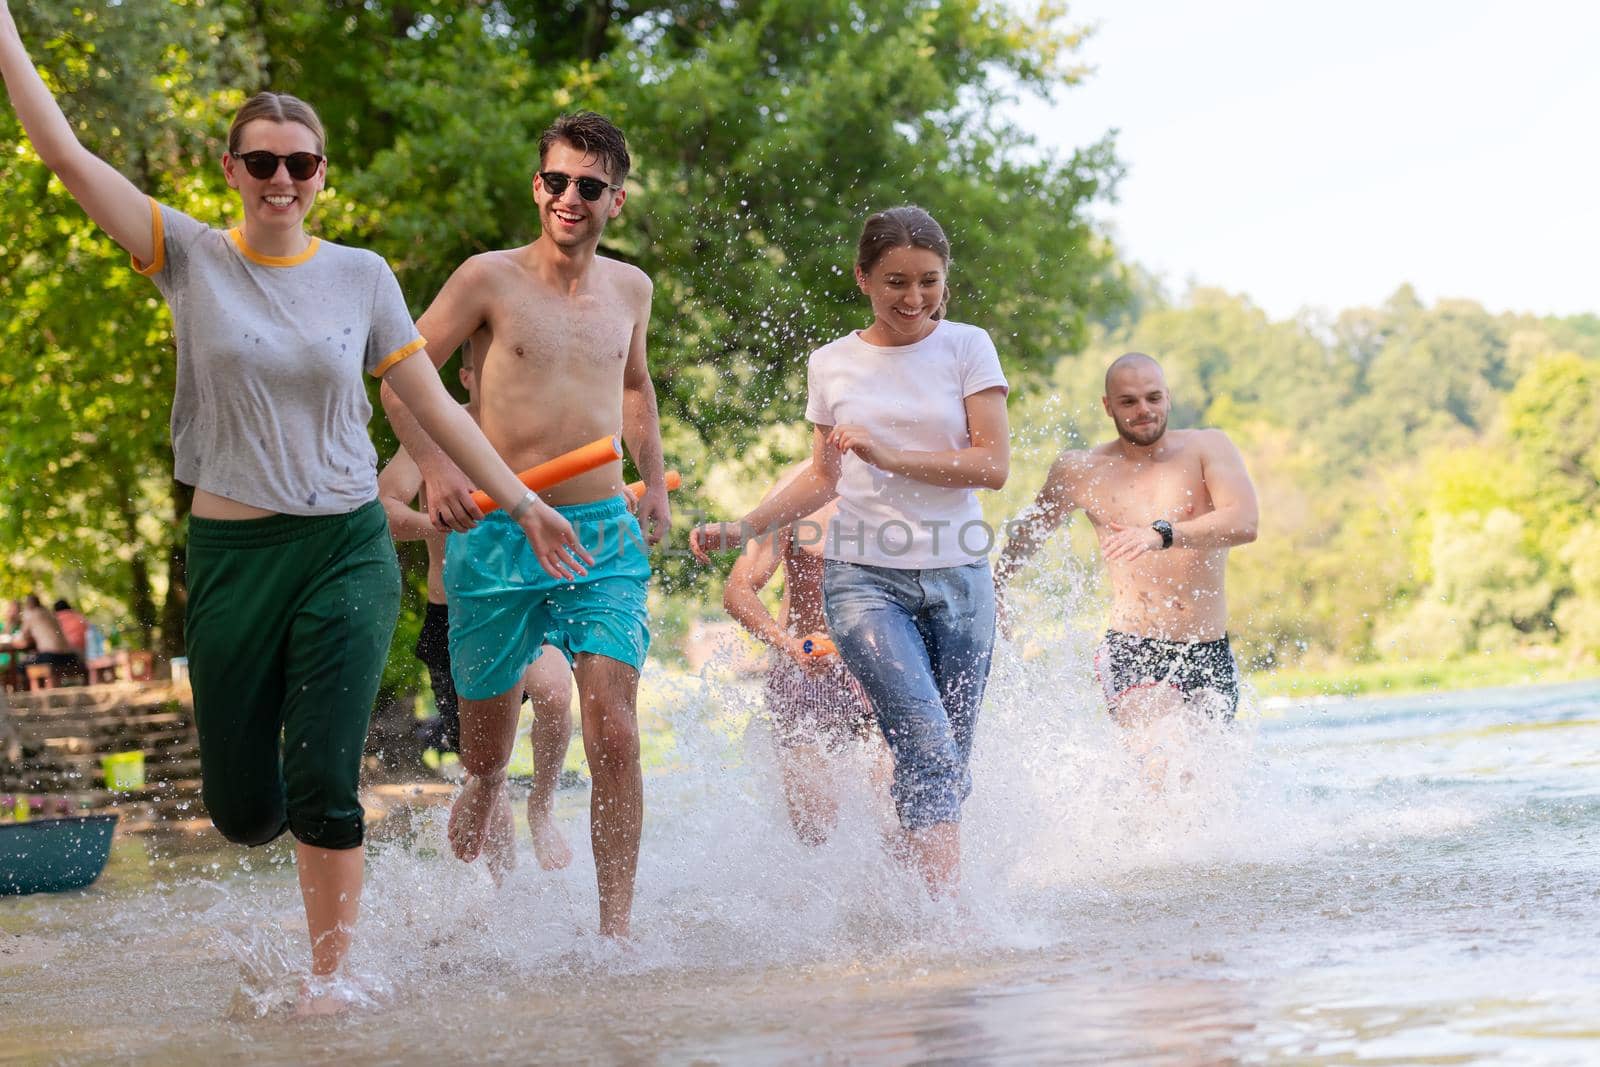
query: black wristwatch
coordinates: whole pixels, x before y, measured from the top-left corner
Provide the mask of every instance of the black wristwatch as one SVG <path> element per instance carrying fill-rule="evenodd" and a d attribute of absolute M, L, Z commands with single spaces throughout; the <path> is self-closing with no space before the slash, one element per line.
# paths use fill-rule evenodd
<path fill-rule="evenodd" d="M 1161 549 L 1169 549 L 1173 546 L 1174 538 L 1173 524 L 1164 519 L 1158 519 L 1150 525 L 1160 536 L 1162 541 Z"/>

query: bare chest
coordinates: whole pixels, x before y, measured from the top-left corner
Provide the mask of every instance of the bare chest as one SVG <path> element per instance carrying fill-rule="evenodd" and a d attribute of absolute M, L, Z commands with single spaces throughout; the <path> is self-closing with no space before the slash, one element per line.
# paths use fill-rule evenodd
<path fill-rule="evenodd" d="M 1145 464 L 1115 463 L 1093 472 L 1083 485 L 1082 503 L 1089 517 L 1098 525 L 1113 522 L 1125 525 L 1146 525 L 1158 519 L 1179 522 L 1212 512 L 1214 506 L 1205 485 L 1198 457 L 1181 457 L 1168 462 Z"/>
<path fill-rule="evenodd" d="M 513 365 L 519 376 L 531 373 L 551 376 L 546 384 L 559 380 L 603 378 L 622 374 L 632 334 L 632 319 L 626 308 L 600 294 L 561 299 L 543 295 L 527 295 L 503 305 L 493 324 L 496 356 Z"/>

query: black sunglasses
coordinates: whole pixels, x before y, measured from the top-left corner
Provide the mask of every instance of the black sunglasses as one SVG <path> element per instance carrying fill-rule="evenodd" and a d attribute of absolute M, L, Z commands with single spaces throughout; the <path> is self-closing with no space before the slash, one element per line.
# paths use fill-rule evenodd
<path fill-rule="evenodd" d="M 280 155 L 265 151 L 253 151 L 239 154 L 235 157 L 241 161 L 250 175 L 259 180 L 268 180 L 276 174 L 280 162 L 285 165 L 291 179 L 298 181 L 309 180 L 316 172 L 325 157 L 309 152 L 297 152 L 286 155 Z"/>
<path fill-rule="evenodd" d="M 590 177 L 575 178 L 559 172 L 540 172 L 539 176 L 546 190 L 553 196 L 559 198 L 564 194 L 569 184 L 575 182 L 582 199 L 589 202 L 597 201 L 606 189 L 620 190 L 623 186 L 613 185 L 601 179 Z"/>

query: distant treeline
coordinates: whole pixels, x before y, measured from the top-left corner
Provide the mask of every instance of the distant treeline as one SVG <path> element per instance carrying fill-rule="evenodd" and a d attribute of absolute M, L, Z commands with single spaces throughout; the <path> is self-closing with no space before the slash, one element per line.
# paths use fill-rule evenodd
<path fill-rule="evenodd" d="M 1111 427 L 1098 407 L 1103 367 L 1122 350 L 1143 350 L 1164 362 L 1174 397 L 1173 426 L 1215 426 L 1227 430 L 1245 454 L 1263 504 L 1260 541 L 1234 553 L 1229 579 L 1235 632 L 1251 662 L 1262 668 L 1296 661 L 1438 659 L 1538 645 L 1555 647 L 1576 658 L 1600 654 L 1600 319 L 1491 314 L 1474 302 L 1448 299 L 1427 307 L 1406 287 L 1381 307 L 1348 310 L 1335 317 L 1274 321 L 1243 297 L 1202 289 L 1177 302 L 1149 301 L 1131 320 L 1112 325 L 1085 351 L 1059 360 L 1046 390 L 1023 401 L 1016 417 L 1022 454 L 1034 467 L 1056 442 L 1104 440 Z M 1008 486 L 1006 507 L 1017 506 L 1030 486 Z"/>

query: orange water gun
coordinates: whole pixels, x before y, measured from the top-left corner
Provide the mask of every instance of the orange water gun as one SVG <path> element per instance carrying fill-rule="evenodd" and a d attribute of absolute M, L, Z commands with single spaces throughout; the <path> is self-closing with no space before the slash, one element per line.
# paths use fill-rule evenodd
<path fill-rule="evenodd" d="M 824 657 L 838 654 L 836 646 L 830 637 L 822 633 L 813 633 L 802 640 L 802 653 L 812 657 Z"/>

